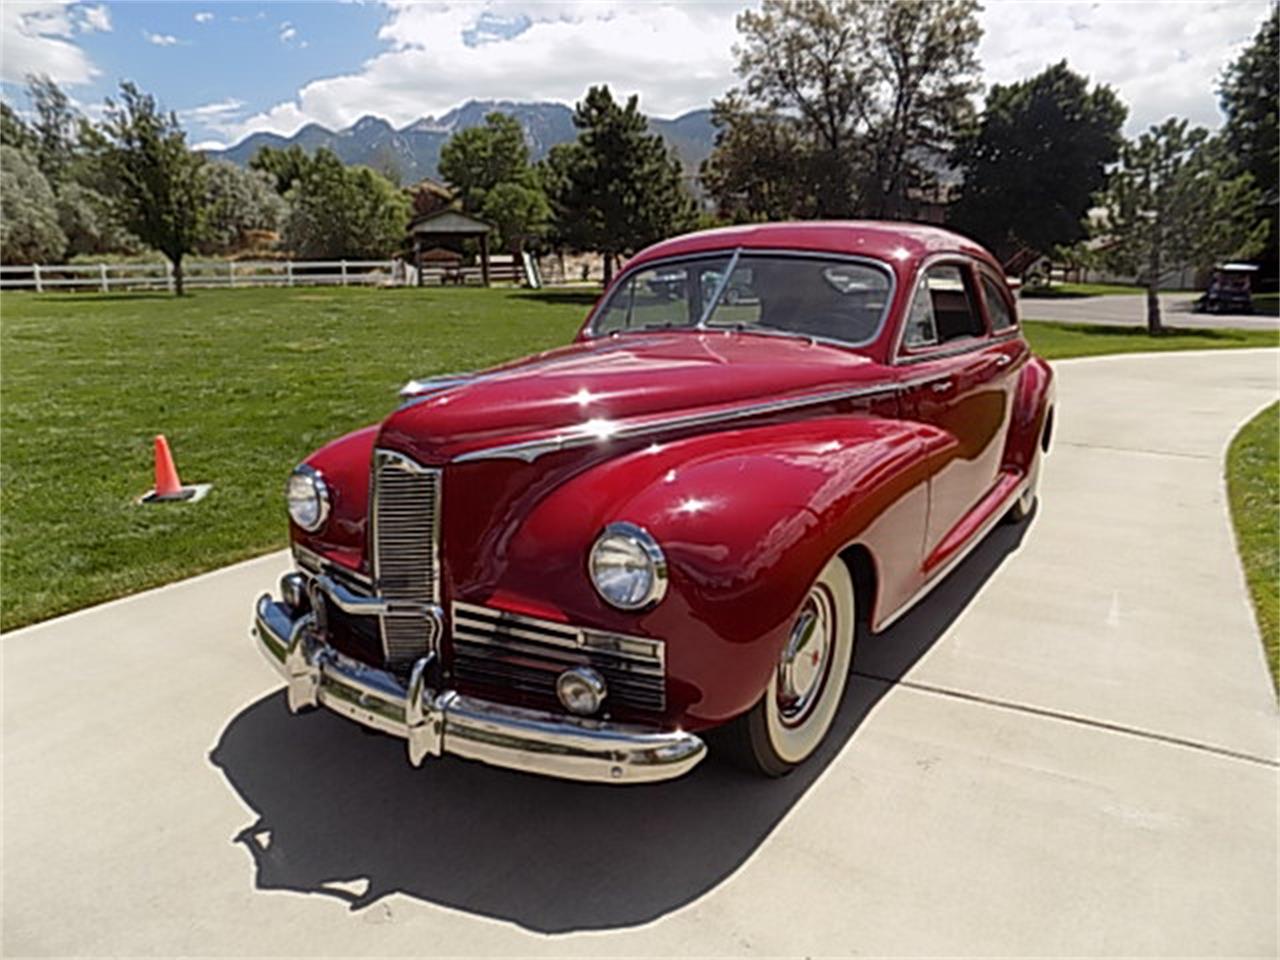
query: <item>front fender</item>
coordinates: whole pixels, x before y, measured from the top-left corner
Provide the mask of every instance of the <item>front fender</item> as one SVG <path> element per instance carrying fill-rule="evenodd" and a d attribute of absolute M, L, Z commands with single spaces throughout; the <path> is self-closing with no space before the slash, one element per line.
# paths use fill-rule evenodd
<path fill-rule="evenodd" d="M 695 728 L 725 721 L 749 708 L 765 687 L 790 624 L 811 583 L 831 557 L 854 542 L 867 546 L 877 567 L 877 606 L 890 610 L 916 587 L 927 518 L 927 451 L 932 428 L 901 421 L 860 416 L 832 416 L 804 422 L 738 429 L 655 445 L 599 462 L 564 481 L 540 498 L 509 537 L 494 591 L 475 600 L 666 640 L 671 718 Z M 606 523 L 623 519 L 643 526 L 661 543 L 670 567 L 668 596 L 650 611 L 630 615 L 606 605 L 590 586 L 586 553 Z"/>
<path fill-rule="evenodd" d="M 377 425 L 363 428 L 338 438 L 312 453 L 305 462 L 319 471 L 326 480 L 331 496 L 331 512 L 326 525 L 314 533 L 307 533 L 290 520 L 290 534 L 293 541 L 355 570 L 368 574 L 365 544 L 367 529 L 370 467 L 373 447 L 378 433 Z"/>

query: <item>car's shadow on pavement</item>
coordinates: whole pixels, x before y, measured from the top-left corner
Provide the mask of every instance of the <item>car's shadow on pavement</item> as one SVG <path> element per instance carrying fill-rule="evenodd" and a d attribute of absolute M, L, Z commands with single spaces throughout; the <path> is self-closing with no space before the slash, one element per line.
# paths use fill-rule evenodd
<path fill-rule="evenodd" d="M 568 782 L 510 772 L 448 757 L 412 769 L 401 740 L 371 734 L 323 710 L 292 718 L 281 692 L 248 706 L 229 722 L 210 758 L 259 818 L 234 837 L 252 856 L 258 889 L 327 894 L 360 909 L 395 891 L 427 902 L 511 922 L 545 933 L 632 926 L 660 917 L 707 893 L 745 862 L 838 753 L 851 741 L 891 683 L 866 680 L 852 683 L 831 734 L 819 754 L 788 778 L 767 781 L 711 757 L 685 778 L 664 784 L 623 787 Z M 900 677 L 929 649 L 1024 538 L 1028 523 L 999 527 L 926 600 L 884 634 L 859 641 L 854 672 L 891 680 Z"/>

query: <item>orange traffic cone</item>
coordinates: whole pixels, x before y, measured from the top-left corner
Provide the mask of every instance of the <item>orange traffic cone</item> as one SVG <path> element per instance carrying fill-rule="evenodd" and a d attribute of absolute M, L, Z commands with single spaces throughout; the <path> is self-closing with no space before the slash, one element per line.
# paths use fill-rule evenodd
<path fill-rule="evenodd" d="M 139 498 L 139 503 L 154 503 L 170 501 L 195 501 L 204 497 L 210 488 L 211 484 L 182 485 L 168 444 L 164 435 L 157 435 L 154 440 L 154 465 L 155 487 Z"/>
<path fill-rule="evenodd" d="M 174 498 L 180 496 L 182 492 L 182 486 L 165 435 L 156 435 L 154 442 L 155 464 L 155 480 L 154 493 L 157 498 Z"/>

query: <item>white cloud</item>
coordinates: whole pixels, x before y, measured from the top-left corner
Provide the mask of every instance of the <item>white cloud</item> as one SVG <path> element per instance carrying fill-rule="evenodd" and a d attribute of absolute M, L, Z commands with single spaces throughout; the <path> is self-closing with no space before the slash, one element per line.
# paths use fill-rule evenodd
<path fill-rule="evenodd" d="M 176 36 L 169 34 L 157 34 L 143 29 L 142 34 L 148 42 L 154 45 L 163 46 L 169 46 L 178 45 L 180 42 Z"/>
<path fill-rule="evenodd" d="M 372 111 L 399 125 L 429 114 L 440 114 L 469 99 L 551 100 L 570 103 L 580 99 L 590 84 L 607 83 L 618 96 L 640 93 L 643 109 L 652 114 L 671 115 L 706 106 L 733 82 L 731 51 L 737 7 L 723 4 L 638 4 L 616 1 L 586 4 L 570 2 L 422 5 L 396 0 L 379 35 L 391 48 L 366 62 L 358 73 L 314 81 L 301 88 L 295 100 L 287 101 L 246 120 L 238 134 L 263 129 L 289 134 L 311 121 L 341 127 Z M 509 39 L 495 38 L 486 29 L 483 43 L 469 45 L 483 19 L 490 25 L 527 21 L 527 28 Z"/>
<path fill-rule="evenodd" d="M 1065 57 L 1071 68 L 1095 81 L 1110 84 L 1130 109 L 1126 132 L 1130 136 L 1172 115 L 1186 117 L 1194 123 L 1215 129 L 1222 121 L 1217 104 L 1217 79 L 1225 66 L 1253 36 L 1269 8 L 1266 0 L 1184 3 L 1084 3 L 1006 1 L 988 3 L 982 17 L 986 33 L 979 50 L 987 83 L 1007 83 L 1028 77 Z"/>
<path fill-rule="evenodd" d="M 204 11 L 194 13 L 193 19 L 198 23 L 205 24 L 213 21 L 214 15 L 212 12 Z"/>
<path fill-rule="evenodd" d="M 77 24 L 80 32 L 111 32 L 113 28 L 109 10 L 106 4 L 94 6 L 82 6 L 77 9 Z"/>
<path fill-rule="evenodd" d="M 71 85 L 87 83 L 100 73 L 84 50 L 70 40 L 74 32 L 74 25 L 66 3 L 55 0 L 42 0 L 42 2 L 0 2 L 0 78 L 7 82 L 22 84 L 28 74 L 46 74 L 60 84 Z"/>
<path fill-rule="evenodd" d="M 286 21 L 280 25 L 279 39 L 283 43 L 287 43 L 297 37 L 297 30 L 290 22 Z"/>
<path fill-rule="evenodd" d="M 178 111 L 178 116 L 184 123 L 197 125 L 220 134 L 233 131 L 238 127 L 244 111 L 245 101 L 235 98 L 229 98 Z"/>
<path fill-rule="evenodd" d="M 617 97 L 639 93 L 642 109 L 653 115 L 670 116 L 706 106 L 736 83 L 732 48 L 737 39 L 734 21 L 745 3 L 639 3 L 616 0 L 582 3 L 571 0 L 491 0 L 481 3 L 416 4 L 408 0 L 385 0 L 389 17 L 378 33 L 389 48 L 349 74 L 309 82 L 292 98 L 246 119 L 227 135 L 242 136 L 255 129 L 291 134 L 309 121 L 342 128 L 371 111 L 400 126 L 429 113 L 438 115 L 470 99 L 549 100 L 573 104 L 591 84 L 608 83 Z M 1063 58 L 1094 81 L 1110 83 L 1130 107 L 1129 134 L 1174 113 L 1211 127 L 1220 125 L 1216 96 L 1217 76 L 1253 34 L 1267 10 L 1267 0 L 1219 0 L 1195 3 L 1106 3 L 1053 0 L 990 0 L 980 17 L 986 32 L 979 51 L 987 84 L 1022 79 Z"/>
<path fill-rule="evenodd" d="M 223 141 L 210 139 L 192 145 L 192 149 L 196 151 L 222 151 L 228 148 L 229 144 Z"/>

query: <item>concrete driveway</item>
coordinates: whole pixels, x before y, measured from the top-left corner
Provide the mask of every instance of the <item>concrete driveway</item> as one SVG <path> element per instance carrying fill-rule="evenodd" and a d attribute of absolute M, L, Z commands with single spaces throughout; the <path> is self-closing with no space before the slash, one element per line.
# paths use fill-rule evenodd
<path fill-rule="evenodd" d="M 682 954 L 1276 955 L 1278 714 L 1225 515 L 1221 457 L 1236 426 L 1277 395 L 1277 351 L 1122 357 L 1061 363 L 1057 446 L 1045 469 L 1041 508 L 1028 525 L 999 528 L 919 609 L 856 652 L 855 677 L 829 750 L 786 781 L 756 781 L 710 760 L 683 781 L 634 789 L 568 784 L 446 760 L 412 771 L 398 741 L 369 735 L 330 714 L 287 717 L 278 685 L 245 636 L 250 602 L 286 565 L 279 554 L 4 636 L 4 951 L 6 955 Z"/>
<path fill-rule="evenodd" d="M 1059 322 L 1146 326 L 1146 300 L 1142 295 L 1106 295 L 1091 297 L 1051 299 L 1043 298 L 1020 298 L 1019 313 L 1024 319 Z M 1163 322 L 1168 326 L 1202 328 L 1227 328 L 1269 330 L 1280 330 L 1280 317 L 1258 315 L 1213 315 L 1192 312 L 1192 304 L 1196 296 L 1184 294 L 1164 294 L 1160 296 Z"/>

